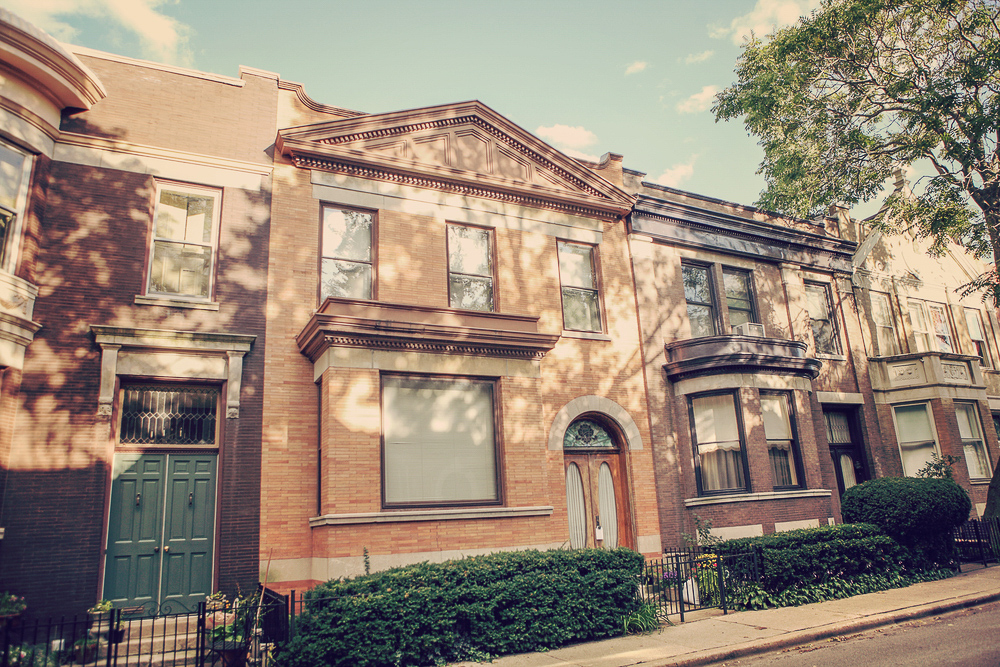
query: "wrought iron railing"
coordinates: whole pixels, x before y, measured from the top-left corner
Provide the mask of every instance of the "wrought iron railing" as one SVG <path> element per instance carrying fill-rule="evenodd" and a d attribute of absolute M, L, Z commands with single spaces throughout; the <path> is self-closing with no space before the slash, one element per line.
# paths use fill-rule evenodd
<path fill-rule="evenodd" d="M 1000 517 L 991 519 L 969 520 L 954 530 L 953 537 L 959 562 L 981 562 L 985 568 L 989 562 L 1000 562 Z"/>
<path fill-rule="evenodd" d="M 746 585 L 759 582 L 759 559 L 756 550 L 750 553 L 721 555 L 688 551 L 666 553 L 662 559 L 646 561 L 640 580 L 639 593 L 641 602 L 654 605 L 661 619 L 677 614 L 682 622 L 686 612 L 708 608 L 720 608 L 727 613 L 736 594 Z"/>

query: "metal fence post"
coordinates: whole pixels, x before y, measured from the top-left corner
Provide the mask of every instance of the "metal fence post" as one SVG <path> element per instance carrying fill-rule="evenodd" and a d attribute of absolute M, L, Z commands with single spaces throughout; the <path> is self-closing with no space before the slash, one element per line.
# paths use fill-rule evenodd
<path fill-rule="evenodd" d="M 720 601 L 724 614 L 728 614 L 726 599 L 726 595 L 724 577 L 724 570 L 723 563 L 724 559 L 722 556 L 716 555 L 717 586 L 720 598 Z"/>
<path fill-rule="evenodd" d="M 683 624 L 684 621 L 684 608 L 685 604 L 684 597 L 684 589 L 687 579 L 682 573 L 680 556 L 676 554 L 674 555 L 676 567 L 675 570 L 679 579 L 678 604 L 680 620 Z"/>

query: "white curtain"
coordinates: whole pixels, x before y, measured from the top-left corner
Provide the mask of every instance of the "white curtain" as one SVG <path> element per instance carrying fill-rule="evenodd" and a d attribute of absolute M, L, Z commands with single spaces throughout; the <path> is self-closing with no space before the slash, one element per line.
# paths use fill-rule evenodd
<path fill-rule="evenodd" d="M 841 470 L 845 491 L 857 484 L 854 467 L 854 463 L 853 459 L 850 455 L 845 453 L 840 455 L 839 463 Z"/>
<path fill-rule="evenodd" d="M 607 463 L 601 462 L 598 478 L 598 504 L 603 532 L 603 548 L 612 549 L 618 546 L 617 521 L 617 512 L 614 483 L 610 467 Z"/>
<path fill-rule="evenodd" d="M 580 471 L 576 463 L 569 463 L 566 470 L 566 486 L 570 544 L 571 548 L 582 548 L 586 546 L 586 515 L 583 485 Z"/>
<path fill-rule="evenodd" d="M 929 410 L 926 404 L 899 406 L 894 407 L 897 431 L 903 467 L 905 476 L 913 476 L 931 460 L 931 456 L 936 452 L 936 445 L 929 415 Z"/>
<path fill-rule="evenodd" d="M 744 488 L 743 461 L 743 453 L 739 434 L 733 394 L 723 394 L 692 399 L 692 409 L 694 416 L 698 458 L 700 463 L 702 491 L 734 490 Z"/>
<path fill-rule="evenodd" d="M 989 462 L 985 454 L 985 450 L 975 406 L 971 404 L 956 404 L 956 414 L 965 457 L 970 478 L 987 478 L 991 477 Z"/>
<path fill-rule="evenodd" d="M 765 434 L 767 442 L 774 486 L 794 486 L 798 484 L 787 395 L 781 394 L 761 394 L 761 411 Z"/>

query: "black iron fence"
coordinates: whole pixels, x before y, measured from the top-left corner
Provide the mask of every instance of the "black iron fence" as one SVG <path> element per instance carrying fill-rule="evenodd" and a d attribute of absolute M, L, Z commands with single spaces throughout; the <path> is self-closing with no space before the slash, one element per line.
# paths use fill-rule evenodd
<path fill-rule="evenodd" d="M 970 520 L 954 530 L 953 534 L 957 555 L 960 562 L 981 562 L 985 568 L 989 562 L 1000 562 L 1000 518 Z"/>
<path fill-rule="evenodd" d="M 759 558 L 756 551 L 744 554 L 721 555 L 686 551 L 666 554 L 661 560 L 646 561 L 639 586 L 640 601 L 655 606 L 661 618 L 677 614 L 682 622 L 686 612 L 707 608 L 720 608 L 727 613 L 736 594 L 748 584 L 759 582 Z"/>
<path fill-rule="evenodd" d="M 249 665 L 265 667 L 274 644 L 287 640 L 289 629 L 289 606 L 287 598 L 265 590 L 261 596 L 248 599 L 238 604 L 216 607 L 202 602 L 194 611 L 139 608 L 108 611 L 58 619 L 25 621 L 15 618 L 3 619 L 1 667 L 58 667 L 67 663 L 108 667 L 146 667 L 151 664 L 166 667 L 243 667 Z"/>

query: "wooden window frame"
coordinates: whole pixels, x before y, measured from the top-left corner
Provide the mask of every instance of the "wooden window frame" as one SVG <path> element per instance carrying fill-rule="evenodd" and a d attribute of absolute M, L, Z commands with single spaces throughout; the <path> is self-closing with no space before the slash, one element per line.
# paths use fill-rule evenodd
<path fill-rule="evenodd" d="M 563 329 L 567 331 L 594 333 L 604 333 L 606 329 L 606 320 L 603 300 L 602 277 L 600 272 L 599 249 L 597 245 L 579 242 L 557 239 L 557 262 L 560 280 L 560 296 L 563 325 Z M 564 246 L 576 246 L 585 247 L 590 250 L 591 268 L 595 287 L 591 289 L 573 285 L 566 284 L 562 274 L 560 254 Z M 595 297 L 599 327 L 595 329 L 579 329 L 567 327 L 566 322 L 566 305 L 565 292 L 566 288 L 583 292 L 592 292 Z"/>
<path fill-rule="evenodd" d="M 447 281 L 448 302 L 449 308 L 460 310 L 470 310 L 476 312 L 499 312 L 499 297 L 497 275 L 496 236 L 495 229 L 491 227 L 454 222 L 447 222 L 445 236 L 446 243 Z M 464 273 L 452 271 L 451 262 L 451 228 L 460 228 L 478 229 L 486 232 L 489 246 L 487 255 L 490 261 L 489 276 L 477 274 Z M 491 307 L 487 309 L 468 309 L 453 305 L 451 287 L 451 275 L 469 276 L 481 278 L 488 277 L 490 281 L 491 297 Z"/>
<path fill-rule="evenodd" d="M 716 303 L 717 297 L 716 282 L 714 274 L 713 265 L 699 262 L 681 261 L 682 292 L 687 308 L 687 315 L 692 338 L 701 338 L 719 335 L 720 326 L 719 315 L 719 309 Z M 707 277 L 707 285 L 710 302 L 691 301 L 687 297 L 687 291 L 684 284 L 684 270 L 703 270 Z M 712 332 L 705 335 L 695 335 L 691 322 L 690 309 L 692 305 L 701 308 L 708 308 L 712 325 Z"/>
<path fill-rule="evenodd" d="M 746 438 L 739 389 L 699 393 L 688 396 L 688 405 L 689 431 L 691 439 L 695 478 L 698 496 L 707 497 L 745 494 L 752 492 L 752 482 L 750 474 Z M 742 463 L 743 481 L 743 486 L 739 488 L 716 490 L 705 490 L 702 478 L 702 468 L 700 460 L 699 443 L 696 427 L 694 401 L 698 399 L 727 395 L 732 398 L 736 421 L 737 435 L 739 440 Z"/>
<path fill-rule="evenodd" d="M 324 296 L 323 277 L 323 266 L 324 260 L 329 260 L 370 266 L 371 279 L 370 294 L 362 300 L 377 300 L 377 276 L 378 218 L 377 211 L 338 204 L 334 202 L 322 202 L 320 206 L 320 222 L 318 274 L 319 277 L 317 291 L 320 306 L 328 297 L 341 298 L 359 298 L 357 297 L 340 297 L 329 294 Z M 327 210 L 347 211 L 371 216 L 371 229 L 368 261 L 356 260 L 324 255 L 324 238 L 326 234 L 325 214 Z"/>

